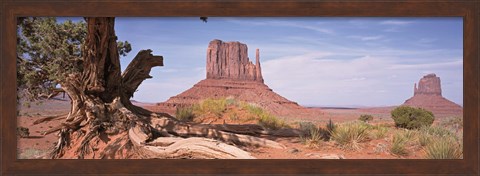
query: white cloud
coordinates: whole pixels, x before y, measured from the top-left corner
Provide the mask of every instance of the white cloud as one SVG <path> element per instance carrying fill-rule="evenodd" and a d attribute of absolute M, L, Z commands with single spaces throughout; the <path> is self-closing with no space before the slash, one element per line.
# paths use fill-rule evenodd
<path fill-rule="evenodd" d="M 253 25 L 260 26 L 271 26 L 288 27 L 292 27 L 310 30 L 326 34 L 331 34 L 329 35 L 336 34 L 334 30 L 323 27 L 317 26 L 317 25 L 321 25 L 324 23 L 318 23 L 315 25 L 309 25 L 296 22 L 275 20 L 258 22 L 259 21 L 249 21 L 239 20 L 232 18 L 225 19 L 229 22 L 244 25 L 255 26 Z"/>
<path fill-rule="evenodd" d="M 267 61 L 263 63 L 263 72 L 266 83 L 275 91 L 286 98 L 304 105 L 360 105 L 375 106 L 398 105 L 413 95 L 412 88 L 413 84 L 419 80 L 423 75 L 433 72 L 440 76 L 446 82 L 456 82 L 453 84 L 461 86 L 462 80 L 461 75 L 462 61 L 460 60 L 445 62 L 441 62 L 426 64 L 410 64 L 402 63 L 402 59 L 384 58 L 374 57 L 367 55 L 358 58 L 348 59 L 328 59 L 342 54 L 336 53 L 329 53 L 315 52 L 297 56 L 284 57 Z M 450 92 L 458 92 L 458 90 L 445 90 L 446 86 L 443 91 Z"/>
<path fill-rule="evenodd" d="M 380 35 L 372 36 L 362 36 L 354 35 L 352 36 L 348 36 L 348 38 L 351 38 L 360 40 L 365 41 L 369 41 L 378 40 L 383 38 L 384 37 Z"/>
<path fill-rule="evenodd" d="M 402 70 L 409 69 L 413 70 L 420 69 L 427 69 L 431 70 L 442 69 L 457 69 L 462 67 L 463 65 L 463 59 L 457 59 L 457 60 L 445 62 L 438 62 L 419 64 L 398 64 L 389 66 L 388 68 L 398 70 Z"/>
<path fill-rule="evenodd" d="M 433 46 L 433 44 L 436 40 L 437 42 L 437 39 L 431 38 L 423 38 L 419 39 L 416 43 L 415 41 L 414 45 L 419 46 L 425 47 L 429 47 Z"/>
<path fill-rule="evenodd" d="M 386 32 L 402 32 L 402 28 L 411 24 L 415 22 L 411 21 L 395 20 L 394 20 L 388 20 L 384 21 L 381 21 L 379 24 L 381 25 L 388 26 L 387 28 L 382 31 Z"/>
<path fill-rule="evenodd" d="M 362 81 L 368 79 L 365 77 L 355 77 L 351 78 L 346 80 L 347 81 Z"/>
<path fill-rule="evenodd" d="M 365 18 L 352 18 L 347 26 L 337 22 L 309 22 L 276 18 L 265 20 L 238 20 L 238 18 L 223 18 L 223 20 L 211 20 L 209 23 L 193 30 L 207 29 L 208 31 L 197 36 L 183 35 L 189 33 L 178 31 L 167 31 L 171 28 L 137 28 L 144 25 L 134 25 L 136 30 L 127 30 L 121 40 L 133 40 L 134 51 L 128 57 L 133 57 L 137 48 L 150 48 L 154 50 L 154 54 L 163 55 L 165 59 L 165 66 L 160 69 L 152 70 L 153 79 L 144 81 L 134 98 L 141 101 L 154 102 L 161 102 L 191 87 L 200 80 L 205 78 L 205 52 L 209 39 L 214 36 L 226 40 L 240 40 L 249 46 L 250 61 L 254 56 L 254 49 L 259 47 L 265 81 L 269 86 L 282 96 L 302 104 L 329 105 L 398 105 L 413 94 L 412 87 L 423 75 L 433 72 L 441 77 L 444 96 L 458 103 L 462 98 L 462 49 L 425 48 L 407 49 L 413 46 L 428 46 L 437 41 L 434 37 L 443 39 L 440 35 L 429 38 L 422 36 L 416 40 L 410 40 L 409 47 L 404 47 L 402 43 L 396 42 L 403 37 L 401 33 L 382 33 L 382 31 L 391 32 L 399 32 L 414 25 L 415 21 L 403 18 L 396 18 L 392 20 Z M 209 29 L 218 24 L 234 26 L 239 28 L 239 32 L 221 28 Z M 286 35 L 270 36 L 269 31 L 265 32 L 263 27 L 270 27 L 269 30 L 284 31 Z M 301 32 L 292 34 L 291 29 L 305 29 Z M 122 66 L 126 67 L 128 59 L 122 59 Z M 129 31 L 138 31 L 132 36 Z M 253 31 L 244 35 L 242 31 Z M 140 43 L 132 39 L 142 39 Z M 219 23 L 227 21 L 232 23 Z M 196 23 L 200 22 L 195 18 Z"/>
<path fill-rule="evenodd" d="M 385 25 L 398 25 L 402 26 L 411 24 L 413 23 L 412 21 L 408 21 L 394 20 L 388 20 L 380 22 L 380 24 Z"/>

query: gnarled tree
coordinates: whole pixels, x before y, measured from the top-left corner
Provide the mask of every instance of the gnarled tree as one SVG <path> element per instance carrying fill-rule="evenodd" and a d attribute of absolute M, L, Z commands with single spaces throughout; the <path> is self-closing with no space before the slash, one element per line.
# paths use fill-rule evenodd
<path fill-rule="evenodd" d="M 149 73 L 152 67 L 163 66 L 163 57 L 151 55 L 152 50 L 143 50 L 139 52 L 123 73 L 121 73 L 117 40 L 114 29 L 115 19 L 111 17 L 85 17 L 87 28 L 85 42 L 82 52 L 83 61 L 81 71 L 69 73 L 60 84 L 71 99 L 71 110 L 61 125 L 44 132 L 45 136 L 58 131 L 59 139 L 52 153 L 52 158 L 253 158 L 250 154 L 230 144 L 265 146 L 279 148 L 284 146 L 273 141 L 252 136 L 233 133 L 231 128 L 228 132 L 222 127 L 181 122 L 166 114 L 154 113 L 132 104 L 130 99 L 142 81 L 151 77 Z"/>

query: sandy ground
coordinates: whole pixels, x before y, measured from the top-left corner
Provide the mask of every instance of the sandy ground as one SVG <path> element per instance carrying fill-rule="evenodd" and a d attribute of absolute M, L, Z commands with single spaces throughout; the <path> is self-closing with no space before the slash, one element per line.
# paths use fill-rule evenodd
<path fill-rule="evenodd" d="M 270 136 L 269 138 L 286 146 L 286 149 L 278 149 L 251 147 L 242 147 L 248 151 L 255 157 L 261 159 L 312 159 L 327 158 L 364 159 L 391 159 L 406 158 L 413 159 L 424 158 L 423 150 L 412 145 L 409 149 L 409 155 L 403 157 L 391 155 L 388 149 L 391 144 L 391 138 L 387 137 L 383 139 L 371 140 L 360 144 L 361 149 L 357 151 L 351 151 L 340 149 L 333 141 L 323 142 L 317 147 L 309 147 L 303 144 L 298 137 L 288 137 L 279 138 Z M 64 119 L 57 119 L 44 123 L 33 125 L 34 121 L 42 117 L 67 114 L 70 108 L 68 99 L 57 98 L 45 103 L 37 105 L 33 103 L 30 108 L 21 108 L 18 118 L 18 126 L 29 127 L 30 137 L 26 138 L 18 138 L 18 148 L 19 158 L 39 158 L 45 155 L 58 139 L 55 133 L 44 136 L 40 133 L 61 123 Z M 390 111 L 395 107 L 381 107 L 379 108 L 366 108 L 354 109 L 332 108 L 319 108 L 324 114 L 314 117 L 306 117 L 299 119 L 285 119 L 287 122 L 308 121 L 324 126 L 326 122 L 330 119 L 336 123 L 351 121 L 356 120 L 362 114 L 369 114 L 374 116 L 373 124 L 391 124 L 393 129 L 393 121 L 390 117 Z M 136 104 L 155 111 L 162 111 L 156 108 L 152 104 L 138 103 Z M 392 136 L 395 130 L 391 130 L 386 136 Z"/>
<path fill-rule="evenodd" d="M 69 113 L 70 108 L 70 104 L 69 100 L 61 98 L 55 98 L 48 102 L 39 104 L 33 103 L 30 104 L 30 107 L 20 106 L 20 112 L 17 118 L 17 122 L 18 126 L 28 128 L 30 134 L 28 138 L 17 138 L 17 145 L 19 156 L 19 158 L 36 158 L 41 156 L 47 152 L 50 148 L 54 146 L 54 142 L 58 141 L 58 137 L 54 134 L 47 135 L 45 136 L 41 135 L 41 132 L 54 127 L 60 124 L 65 119 L 54 119 L 54 120 L 35 125 L 33 125 L 33 122 L 38 119 L 44 117 L 61 115 Z"/>

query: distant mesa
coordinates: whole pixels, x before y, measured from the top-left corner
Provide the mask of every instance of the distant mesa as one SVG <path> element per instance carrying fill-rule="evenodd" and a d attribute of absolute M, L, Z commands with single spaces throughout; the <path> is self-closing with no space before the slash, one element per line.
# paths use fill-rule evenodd
<path fill-rule="evenodd" d="M 238 100 L 256 104 L 273 114 L 281 116 L 300 115 L 307 109 L 281 96 L 265 85 L 261 70 L 259 49 L 256 49 L 256 57 L 255 64 L 249 61 L 247 45 L 237 41 L 233 42 L 225 42 L 216 39 L 210 42 L 207 49 L 206 64 L 206 79 L 202 80 L 189 89 L 179 94 L 168 99 L 167 101 L 156 104 L 160 107 L 171 111 L 178 107 L 190 106 L 202 100 L 209 98 L 223 98 L 232 97 Z"/>
<path fill-rule="evenodd" d="M 440 78 L 433 74 L 434 73 L 426 75 L 424 77 L 420 79 L 418 86 L 418 89 L 416 82 L 414 85 L 414 95 L 427 95 L 442 96 L 441 83 Z"/>
<path fill-rule="evenodd" d="M 416 82 L 414 85 L 414 96 L 406 100 L 403 105 L 419 107 L 426 109 L 433 112 L 437 116 L 441 115 L 462 114 L 463 110 L 461 106 L 447 99 L 442 96 L 441 81 L 439 77 L 438 78 L 434 73 L 423 76 L 418 83 L 418 88 Z"/>

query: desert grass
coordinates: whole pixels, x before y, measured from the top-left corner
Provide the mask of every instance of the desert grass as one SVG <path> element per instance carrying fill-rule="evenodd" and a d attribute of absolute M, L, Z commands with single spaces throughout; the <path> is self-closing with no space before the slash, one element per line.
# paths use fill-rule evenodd
<path fill-rule="evenodd" d="M 374 128 L 370 134 L 371 134 L 373 140 L 374 139 L 384 139 L 386 137 L 389 130 L 389 128 L 380 126 L 374 126 Z"/>
<path fill-rule="evenodd" d="M 28 148 L 18 153 L 18 159 L 37 159 L 47 154 L 48 152 L 47 150 L 43 150 L 31 148 Z"/>
<path fill-rule="evenodd" d="M 257 120 L 257 124 L 258 124 L 268 129 L 275 130 L 283 128 L 289 128 L 290 126 L 283 120 L 269 113 L 257 105 L 244 102 L 239 102 L 239 107 L 246 110 L 249 114 L 250 118 L 253 118 Z"/>
<path fill-rule="evenodd" d="M 262 113 L 258 114 L 259 119 L 258 120 L 258 124 L 268 129 L 275 130 L 283 128 L 288 128 L 289 126 L 285 121 L 280 119 L 275 116 L 270 114 L 270 113 L 263 111 Z"/>
<path fill-rule="evenodd" d="M 186 121 L 188 122 L 193 121 L 194 117 L 195 119 L 195 114 L 193 112 L 193 108 L 189 107 L 181 107 L 176 109 L 175 117 L 179 120 L 182 121 Z"/>
<path fill-rule="evenodd" d="M 396 133 L 393 137 L 392 142 L 392 144 L 390 148 L 390 152 L 395 155 L 403 156 L 407 156 L 408 154 L 408 150 L 406 149 L 406 145 L 408 141 L 408 138 L 404 135 L 400 133 Z"/>
<path fill-rule="evenodd" d="M 369 140 L 369 126 L 362 122 L 363 123 L 357 122 L 350 122 L 348 123 L 344 123 L 337 126 L 335 128 L 332 132 L 331 137 L 332 140 L 336 142 L 342 149 L 349 150 L 357 150 L 361 149 L 361 145 L 360 144 Z"/>
<path fill-rule="evenodd" d="M 463 118 L 460 116 L 455 116 L 453 117 L 449 117 L 442 120 L 439 124 L 439 126 L 443 127 L 455 133 L 461 133 L 463 128 Z"/>
<path fill-rule="evenodd" d="M 463 140 L 454 133 L 447 129 L 440 126 L 433 126 L 429 127 L 424 127 L 419 130 L 419 135 L 418 139 L 419 143 L 424 149 L 425 154 L 425 158 L 430 159 L 461 159 L 463 156 L 463 149 L 462 142 Z"/>
<path fill-rule="evenodd" d="M 236 121 L 240 119 L 239 115 L 235 112 L 234 112 L 230 114 L 229 117 L 230 120 Z"/>
<path fill-rule="evenodd" d="M 336 126 L 330 118 L 326 125 L 326 127 L 327 131 L 331 134 L 335 129 Z"/>
<path fill-rule="evenodd" d="M 456 138 L 457 138 L 454 133 L 449 130 L 439 126 L 432 126 L 428 127 L 424 127 L 420 128 L 419 132 L 422 134 L 426 134 L 439 137 L 445 137 L 450 136 Z"/>
<path fill-rule="evenodd" d="M 390 153 L 391 153 L 398 156 L 408 156 L 409 154 L 409 149 L 416 150 L 420 149 L 422 147 L 421 146 L 418 141 L 421 136 L 419 131 L 417 130 L 401 129 L 396 129 L 398 130 L 394 130 L 394 134 L 392 138 L 392 143 L 390 149 Z"/>
<path fill-rule="evenodd" d="M 414 141 L 416 139 L 417 135 L 417 131 L 415 130 L 409 130 L 405 129 L 399 134 L 401 134 L 406 138 L 407 142 Z"/>
<path fill-rule="evenodd" d="M 217 117 L 222 117 L 223 113 L 226 111 L 227 107 L 227 100 L 226 98 L 214 99 L 208 98 L 193 106 L 193 110 L 195 114 L 203 114 L 201 115 L 210 114 L 214 115 Z"/>
<path fill-rule="evenodd" d="M 426 146 L 430 143 L 432 142 L 432 140 L 433 136 L 425 133 L 420 133 L 419 137 L 418 135 L 418 140 L 421 147 L 425 147 Z"/>
<path fill-rule="evenodd" d="M 282 128 L 287 128 L 290 126 L 282 119 L 280 119 L 264 110 L 264 109 L 254 104 L 249 103 L 245 102 L 239 101 L 231 97 L 226 98 L 212 99 L 211 98 L 203 100 L 199 103 L 193 105 L 191 109 L 185 108 L 181 108 L 177 109 L 176 117 L 180 120 L 191 121 L 197 117 L 202 117 L 212 115 L 219 118 L 223 117 L 226 114 L 230 120 L 240 120 L 245 121 L 256 120 L 258 124 L 268 129 L 275 130 Z M 247 112 L 240 117 L 239 111 Z"/>
<path fill-rule="evenodd" d="M 308 135 L 309 134 L 311 129 L 313 128 L 317 128 L 317 127 L 314 123 L 307 121 L 299 121 L 294 123 L 295 127 L 296 128 L 301 131 L 302 131 L 304 135 Z"/>
<path fill-rule="evenodd" d="M 300 137 L 300 139 L 304 145 L 305 145 L 310 148 L 319 148 L 323 142 L 323 137 L 324 135 L 321 128 L 315 127 L 309 129 L 308 134 L 305 135 Z"/>
<path fill-rule="evenodd" d="M 310 148 L 318 148 L 322 145 L 323 141 L 328 140 L 327 138 L 329 137 L 328 131 L 317 126 L 311 122 L 298 122 L 298 129 L 304 133 L 300 136 L 300 141 L 305 145 Z"/>
<path fill-rule="evenodd" d="M 435 137 L 425 148 L 426 158 L 429 159 L 461 159 L 463 155 L 462 144 L 454 138 L 450 137 Z"/>
<path fill-rule="evenodd" d="M 226 99 L 225 97 L 225 102 L 227 106 L 231 106 L 232 105 L 237 106 L 239 102 L 239 100 L 238 102 L 235 98 L 231 97 L 227 97 Z"/>
<path fill-rule="evenodd" d="M 454 126 L 463 127 L 463 118 L 459 116 L 453 116 L 455 117 L 450 117 L 443 119 L 440 123 L 440 125 L 445 127 L 448 126 Z"/>
<path fill-rule="evenodd" d="M 258 116 L 264 113 L 264 110 L 260 107 L 254 104 L 243 102 L 241 104 L 240 102 L 240 107 L 247 110 L 250 113 Z"/>

